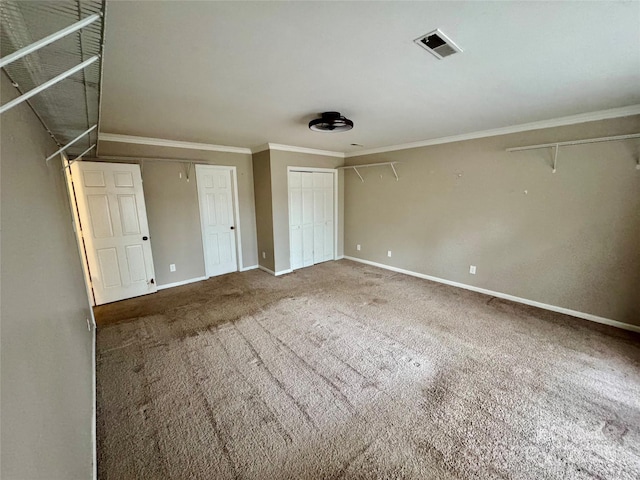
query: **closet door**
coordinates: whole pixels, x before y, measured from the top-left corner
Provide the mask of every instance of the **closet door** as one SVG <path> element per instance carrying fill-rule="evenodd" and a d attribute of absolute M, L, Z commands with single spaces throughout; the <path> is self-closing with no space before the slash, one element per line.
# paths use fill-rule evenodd
<path fill-rule="evenodd" d="M 139 165 L 83 161 L 73 163 L 71 167 L 74 187 L 86 253 L 96 304 L 100 305 L 151 293 L 157 290 L 154 278 L 154 270 L 142 181 Z"/>
<path fill-rule="evenodd" d="M 289 190 L 289 216 L 291 269 L 298 269 L 329 260 L 333 260 L 334 256 L 334 177 L 333 173 L 315 172 L 289 172 L 288 178 Z"/>

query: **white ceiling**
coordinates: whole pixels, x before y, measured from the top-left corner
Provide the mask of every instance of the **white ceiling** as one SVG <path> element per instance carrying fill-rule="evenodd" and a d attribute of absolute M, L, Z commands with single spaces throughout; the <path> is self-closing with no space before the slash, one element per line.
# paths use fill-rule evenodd
<path fill-rule="evenodd" d="M 101 132 L 253 148 L 268 142 L 344 152 L 358 151 L 351 143 L 363 144 L 365 149 L 426 140 L 619 107 L 640 104 L 640 2 L 153 2 L 107 2 Z M 414 38 L 439 27 L 465 51 L 440 61 L 413 43 Z M 337 109 L 356 123 L 353 130 L 343 133 L 322 133 L 309 131 L 306 124 L 320 112 Z"/>

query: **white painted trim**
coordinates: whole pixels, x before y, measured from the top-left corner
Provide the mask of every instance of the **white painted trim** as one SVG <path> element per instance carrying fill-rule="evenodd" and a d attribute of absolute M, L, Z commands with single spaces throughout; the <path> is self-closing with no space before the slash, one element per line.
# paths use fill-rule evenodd
<path fill-rule="evenodd" d="M 269 144 L 267 143 L 256 147 L 252 147 L 251 150 L 252 154 L 255 154 L 264 151 L 269 150 Z"/>
<path fill-rule="evenodd" d="M 345 153 L 341 152 L 324 150 L 302 147 L 279 144 L 269 143 L 268 142 L 267 146 L 269 150 L 283 151 L 309 154 L 318 155 L 328 156 L 340 158 L 345 158 Z M 266 148 L 258 147 L 263 149 L 257 151 L 262 151 Z"/>
<path fill-rule="evenodd" d="M 287 166 L 287 174 L 291 171 L 304 172 L 314 172 L 333 173 L 337 173 L 338 168 L 327 168 L 315 167 L 293 166 Z"/>
<path fill-rule="evenodd" d="M 528 131 L 583 123 L 588 122 L 622 117 L 640 114 L 640 104 L 624 107 L 569 116 L 512 126 L 438 138 L 428 140 L 382 147 L 346 153 L 345 158 L 355 157 L 378 153 L 383 153 L 395 151 L 456 142 Z"/>
<path fill-rule="evenodd" d="M 623 117 L 640 114 L 640 104 L 629 106 L 556 118 L 512 126 L 438 138 L 415 142 L 387 146 L 347 153 L 272 143 L 268 143 L 253 148 L 237 147 L 162 139 L 100 132 L 98 141 L 126 143 L 189 149 L 248 154 L 253 154 L 270 149 L 277 150 L 345 158 L 402 150 L 502 135 L 546 128 L 570 125 L 594 121 Z"/>
<path fill-rule="evenodd" d="M 243 271 L 243 257 L 241 237 L 240 212 L 239 205 L 239 195 L 237 177 L 237 167 L 231 167 L 231 172 L 233 191 L 232 199 L 234 203 L 235 228 L 236 234 L 236 250 L 238 270 L 239 272 Z"/>
<path fill-rule="evenodd" d="M 291 273 L 294 271 L 290 269 L 279 271 L 280 272 L 275 272 L 259 264 L 258 269 L 259 269 L 274 276 L 278 276 L 286 274 Z"/>
<path fill-rule="evenodd" d="M 92 332 L 92 390 L 92 424 L 91 428 L 92 460 L 93 480 L 98 480 L 97 453 L 97 391 L 96 368 L 96 328 L 95 319 L 93 319 Z M 92 318 L 93 318 L 93 309 L 90 309 Z"/>
<path fill-rule="evenodd" d="M 125 143 L 167 147 L 222 152 L 248 154 L 252 153 L 251 149 L 242 147 L 238 147 L 210 144 L 171 140 L 156 138 L 144 137 L 100 132 L 98 136 L 99 141 Z"/>
<path fill-rule="evenodd" d="M 258 269 L 275 276 L 275 272 L 269 269 L 268 268 L 261 265 L 260 266 L 259 264 Z"/>
<path fill-rule="evenodd" d="M 257 265 L 248 266 L 250 267 L 245 267 L 240 270 L 240 272 L 243 272 L 251 270 L 258 269 L 259 267 L 259 265 L 255 264 Z"/>
<path fill-rule="evenodd" d="M 189 284 L 201 281 L 207 280 L 207 276 L 205 276 L 201 277 L 193 278 L 181 281 L 157 286 L 157 290 L 162 290 Z"/>
<path fill-rule="evenodd" d="M 640 332 L 640 326 L 630 324 L 590 314 L 552 305 L 547 304 L 507 294 L 443 279 L 375 262 L 348 256 L 344 256 L 345 259 L 412 276 L 464 289 L 469 290 L 503 299 L 552 311 L 573 316 L 579 318 L 635 332 Z"/>

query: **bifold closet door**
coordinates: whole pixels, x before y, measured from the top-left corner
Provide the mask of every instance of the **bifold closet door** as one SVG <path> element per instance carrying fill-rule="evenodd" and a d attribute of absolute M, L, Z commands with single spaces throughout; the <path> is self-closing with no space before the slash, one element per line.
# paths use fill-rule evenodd
<path fill-rule="evenodd" d="M 334 196 L 333 174 L 321 172 L 289 172 L 289 211 L 291 268 L 295 270 L 334 258 L 334 226 L 333 222 Z"/>

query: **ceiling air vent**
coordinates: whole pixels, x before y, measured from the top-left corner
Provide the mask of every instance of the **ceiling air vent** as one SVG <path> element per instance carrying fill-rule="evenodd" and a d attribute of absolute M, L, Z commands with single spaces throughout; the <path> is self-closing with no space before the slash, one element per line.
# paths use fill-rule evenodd
<path fill-rule="evenodd" d="M 442 32 L 438 29 L 435 30 L 420 37 L 414 40 L 415 43 L 431 53 L 439 59 L 442 59 L 453 54 L 462 52 L 462 49 L 458 46 Z"/>

